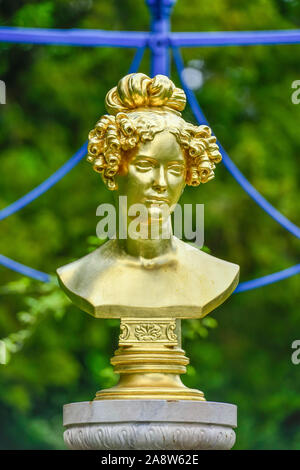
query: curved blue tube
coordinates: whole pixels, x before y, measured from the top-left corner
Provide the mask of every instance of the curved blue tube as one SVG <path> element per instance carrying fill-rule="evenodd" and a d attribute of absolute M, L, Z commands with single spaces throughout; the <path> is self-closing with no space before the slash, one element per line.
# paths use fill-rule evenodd
<path fill-rule="evenodd" d="M 24 207 L 49 189 L 67 174 L 87 153 L 87 142 L 85 142 L 79 150 L 58 170 L 46 180 L 38 186 L 15 202 L 0 211 L 0 220 L 2 220 L 10 215 L 11 215 Z M 36 270 L 13 260 L 0 254 L 0 264 L 19 273 L 40 281 L 46 282 L 50 282 L 50 277 L 48 274 Z M 130 73 L 137 71 L 143 56 L 145 47 L 142 47 L 137 50 L 129 70 Z"/>
<path fill-rule="evenodd" d="M 11 205 L 0 211 L 0 220 L 1 220 L 17 211 L 45 192 L 57 182 L 83 158 L 87 150 L 87 142 L 73 156 L 73 157 L 56 172 L 40 185 Z M 291 234 L 294 226 L 299 232 L 299 229 L 281 214 L 258 193 L 242 174 L 230 159 L 219 143 L 224 163 L 243 188 L 250 194 L 259 205 L 267 211 L 271 209 L 274 211 L 273 218 L 286 228 L 287 223 L 291 224 Z M 287 278 L 300 272 L 300 265 L 296 265 L 292 267 L 254 280 L 244 282 L 239 284 L 234 293 L 242 292 L 248 290 L 260 287 Z M 93 36 L 94 31 L 91 31 L 90 39 L 86 37 L 81 43 L 75 41 L 71 43 L 65 38 L 63 44 L 82 45 L 119 45 L 125 47 L 140 46 L 135 56 L 129 71 L 130 74 L 137 69 L 143 56 L 144 50 L 148 41 L 148 36 L 140 43 L 129 43 L 133 36 L 127 41 L 121 44 L 117 43 L 121 37 L 115 38 L 109 43 L 94 44 L 90 41 L 95 39 Z M 199 123 L 208 123 L 199 105 L 193 92 L 187 87 L 182 78 L 181 73 L 183 69 L 183 62 L 179 52 L 176 47 L 172 47 L 175 60 L 182 83 L 195 116 Z M 0 264 L 8 268 L 35 279 L 48 283 L 51 277 L 47 274 L 24 265 L 2 255 L 0 255 Z M 52 34 L 51 38 L 42 37 L 38 37 L 38 29 L 31 31 L 35 36 L 33 42 L 27 37 L 18 34 L 12 42 L 54 43 L 59 39 L 59 35 L 55 37 Z M 5 33 L 11 38 L 14 36 L 8 31 L 2 31 L 15 28 L 0 28 L 0 41 L 5 41 Z M 299 42 L 298 40 L 291 42 L 289 37 L 289 42 L 276 42 L 279 43 L 292 43 Z M 81 41 L 81 38 L 77 37 L 77 41 Z M 176 44 L 175 38 L 172 46 Z M 98 34 L 98 40 L 104 40 L 100 38 Z M 139 33 L 136 33 L 136 39 Z"/>
<path fill-rule="evenodd" d="M 234 293 L 238 293 L 264 286 L 273 283 L 277 282 L 292 276 L 300 273 L 300 263 L 289 268 L 255 279 L 248 281 L 243 282 L 238 285 L 234 292 Z"/>
<path fill-rule="evenodd" d="M 300 238 L 300 228 L 294 224 L 269 203 L 251 184 L 244 176 L 230 158 L 220 143 L 218 142 L 224 165 L 240 185 L 257 204 L 272 218 L 289 232 L 298 238 Z M 176 65 L 181 82 L 192 110 L 199 124 L 209 124 L 200 107 L 194 93 L 186 84 L 183 78 L 182 73 L 184 65 L 180 52 L 177 48 L 173 47 L 172 49 Z"/>
<path fill-rule="evenodd" d="M 0 254 L 0 264 L 7 268 L 34 279 L 45 282 L 49 282 L 51 277 L 47 274 L 43 272 L 34 269 L 22 264 L 15 261 L 5 256 Z"/>
<path fill-rule="evenodd" d="M 241 173 L 231 160 L 219 142 L 218 142 L 225 166 L 243 188 L 255 201 L 262 208 L 272 217 L 286 229 L 299 238 L 300 238 L 300 229 L 287 219 L 262 197 Z M 240 283 L 235 290 L 234 293 L 238 293 L 257 288 L 276 282 L 297 274 L 300 272 L 300 264 L 296 265 L 281 271 L 252 280 Z M 207 120 L 202 111 L 193 92 L 186 84 L 182 76 L 182 72 L 184 67 L 183 61 L 180 53 L 178 49 L 173 47 L 173 53 L 176 65 L 180 78 L 183 87 L 194 114 L 199 124 L 208 124 Z"/>
<path fill-rule="evenodd" d="M 44 193 L 54 185 L 61 179 L 86 155 L 87 151 L 87 140 L 74 155 L 58 170 L 42 183 L 31 191 L 10 205 L 0 211 L 0 221 L 11 215 L 21 209 L 27 205 L 35 199 L 40 196 Z M 129 70 L 129 73 L 131 73 L 138 69 L 144 53 L 145 47 L 143 47 L 138 49 L 135 55 Z"/>
<path fill-rule="evenodd" d="M 87 143 L 86 141 L 75 154 L 61 167 L 47 179 L 42 183 L 13 203 L 0 211 L 0 220 L 2 220 L 16 212 L 21 209 L 25 206 L 44 193 L 54 185 L 61 179 L 86 155 L 87 151 Z"/>

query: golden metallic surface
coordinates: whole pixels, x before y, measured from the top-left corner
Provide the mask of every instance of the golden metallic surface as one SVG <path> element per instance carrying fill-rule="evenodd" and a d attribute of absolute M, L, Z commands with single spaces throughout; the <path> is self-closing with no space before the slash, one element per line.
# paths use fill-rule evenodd
<path fill-rule="evenodd" d="M 129 254 L 119 246 L 117 240 L 110 240 L 96 250 L 82 258 L 58 270 L 59 281 L 63 289 L 76 305 L 83 310 L 98 318 L 152 317 L 197 318 L 203 317 L 226 300 L 238 284 L 239 269 L 237 265 L 218 259 L 199 250 L 173 237 L 167 245 L 168 240 L 163 240 L 161 245 L 153 243 L 153 251 L 158 252 L 164 246 L 165 252 L 160 253 L 154 258 L 145 258 L 141 255 L 136 257 Z M 139 247 L 145 251 L 152 246 L 143 246 L 141 242 Z M 139 248 L 138 244 L 132 241 L 132 250 Z M 130 246 L 130 240 L 124 240 L 125 244 Z"/>
<path fill-rule="evenodd" d="M 88 255 L 57 270 L 60 285 L 76 306 L 98 318 L 121 318 L 121 330 L 119 346 L 112 361 L 116 372 L 120 374 L 120 382 L 116 387 L 98 392 L 95 399 L 140 398 L 158 398 L 204 400 L 203 393 L 185 388 L 178 375 L 184 372 L 188 361 L 180 347 L 179 318 L 202 318 L 225 301 L 237 286 L 240 266 L 211 256 L 171 235 L 168 239 L 162 235 L 166 223 L 162 215 L 162 208 L 165 204 L 171 212 L 178 201 L 186 185 L 196 186 L 210 181 L 214 176 L 214 170 L 221 157 L 215 138 L 208 126 L 195 126 L 183 120 L 180 113 L 184 108 L 186 100 L 183 90 L 176 88 L 170 78 L 160 75 L 151 79 L 143 74 L 130 74 L 120 80 L 119 84 L 106 95 L 106 105 L 109 115 L 103 115 L 89 135 L 88 160 L 98 172 L 109 189 L 114 191 L 118 221 L 122 216 L 127 222 L 125 237 L 119 237 L 118 225 L 116 236 Z M 116 203 L 120 197 L 126 197 L 128 208 L 135 204 L 142 204 L 147 208 L 148 220 L 144 227 L 147 237 L 143 239 L 133 237 L 128 228 L 133 217 Z M 152 237 L 152 227 L 158 227 L 158 236 Z"/>
<path fill-rule="evenodd" d="M 180 347 L 180 321 L 169 318 L 158 319 L 146 318 L 142 320 L 135 318 L 121 319 L 119 347 L 111 361 L 115 372 L 120 374 L 119 383 L 114 387 L 96 392 L 95 400 L 112 399 L 145 399 L 190 400 L 205 401 L 202 391 L 186 388 L 178 375 L 186 373 L 186 365 L 190 362 Z"/>

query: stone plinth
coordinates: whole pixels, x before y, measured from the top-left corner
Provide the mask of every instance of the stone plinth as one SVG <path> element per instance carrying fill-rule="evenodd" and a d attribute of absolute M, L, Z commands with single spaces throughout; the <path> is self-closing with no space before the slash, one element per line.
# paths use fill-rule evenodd
<path fill-rule="evenodd" d="M 202 401 L 134 400 L 96 400 L 89 402 L 70 403 L 64 406 L 64 412 L 63 423 L 65 428 L 64 439 L 67 446 L 71 449 L 120 450 L 202 450 L 217 449 L 224 450 L 231 449 L 235 442 L 235 433 L 233 429 L 237 426 L 237 407 L 232 404 Z"/>

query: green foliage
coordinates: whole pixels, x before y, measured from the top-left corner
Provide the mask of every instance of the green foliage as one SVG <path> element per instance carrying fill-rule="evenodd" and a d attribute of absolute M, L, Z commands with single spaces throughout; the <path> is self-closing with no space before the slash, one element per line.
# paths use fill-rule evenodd
<path fill-rule="evenodd" d="M 37 283 L 31 279 L 25 277 L 9 283 L 0 288 L 0 295 L 22 295 L 22 300 L 26 309 L 17 313 L 16 316 L 22 326 L 22 328 L 16 332 L 11 333 L 6 337 L 1 340 L 5 347 L 5 364 L 8 364 L 12 353 L 15 353 L 22 349 L 24 342 L 34 334 L 37 324 L 47 315 L 52 315 L 59 320 L 65 313 L 67 305 L 70 303 L 68 299 L 58 287 L 58 282 L 56 277 L 52 277 L 49 283 Z"/>
<path fill-rule="evenodd" d="M 0 267 L 0 335 L 7 352 L 7 363 L 0 366 L 0 447 L 4 449 L 62 449 L 62 407 L 65 403 L 92 399 L 97 390 L 113 385 L 116 381 L 109 360 L 117 346 L 118 320 L 96 320 L 73 307 L 58 287 L 54 278 L 48 285 L 33 281 Z M 236 403 L 240 409 L 236 449 L 299 449 L 300 394 L 299 367 L 291 363 L 292 341 L 299 338 L 299 280 L 295 277 L 273 285 L 233 296 L 221 307 L 201 321 L 189 320 L 182 321 L 183 345 L 192 363 L 183 379 L 187 386 L 203 389 L 208 400 Z M 105 111 L 103 103 L 106 93 L 128 70 L 135 51 L 119 48 L 84 48 L 0 43 L 0 78 L 7 84 L 7 104 L 0 107 L 0 138 L 1 180 L 0 207 L 4 207 L 36 186 L 62 165 L 85 140 L 88 132 Z M 204 83 L 197 96 L 216 134 L 243 173 L 270 202 L 294 222 L 299 224 L 298 200 L 300 135 L 299 130 L 300 107 L 291 103 L 291 83 L 299 78 L 299 45 L 184 49 L 184 61 L 203 59 Z M 54 273 L 56 268 L 82 256 L 102 243 L 95 237 L 96 209 L 100 202 L 112 202 L 112 196 L 86 162 L 82 161 L 71 173 L 39 199 L 1 223 L 0 253 L 46 272 Z M 185 190 L 182 203 L 205 203 L 205 252 L 239 264 L 243 281 L 283 269 L 297 263 L 298 249 L 296 241 L 254 204 L 227 172 L 224 166 L 218 165 L 214 182 Z M 14 0 L 0 4 L 0 25 L 7 26 L 139 30 L 148 29 L 149 17 L 143 0 L 85 1 L 57 0 L 24 2 Z M 300 2 L 296 0 L 217 0 L 213 2 L 177 0 L 171 25 L 174 31 L 294 29 L 299 27 Z M 149 53 L 141 64 L 141 71 L 149 73 Z M 188 107 L 184 118 L 195 121 Z M 177 73 L 172 68 L 172 78 L 179 85 Z"/>

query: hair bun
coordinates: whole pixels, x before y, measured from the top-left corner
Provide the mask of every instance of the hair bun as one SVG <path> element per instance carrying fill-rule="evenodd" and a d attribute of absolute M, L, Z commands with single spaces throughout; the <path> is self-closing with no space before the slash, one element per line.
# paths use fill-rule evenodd
<path fill-rule="evenodd" d="M 186 102 L 186 97 L 183 90 L 175 87 L 174 83 L 166 76 L 162 75 L 157 75 L 152 79 L 142 73 L 134 73 L 124 76 L 119 82 L 117 86 L 113 88 L 107 93 L 105 101 L 106 108 L 109 113 L 115 115 L 121 112 L 127 112 L 132 111 L 138 108 L 151 107 L 161 108 L 165 107 L 172 111 L 179 112 L 185 108 Z"/>

